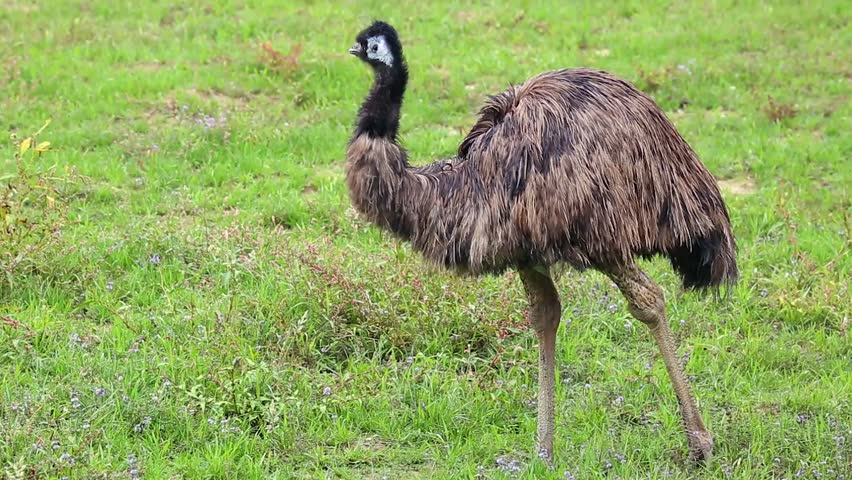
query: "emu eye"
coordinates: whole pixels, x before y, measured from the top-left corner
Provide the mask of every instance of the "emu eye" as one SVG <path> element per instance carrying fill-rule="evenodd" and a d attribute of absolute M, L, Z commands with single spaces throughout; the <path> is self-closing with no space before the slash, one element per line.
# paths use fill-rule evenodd
<path fill-rule="evenodd" d="M 373 44 L 370 48 L 370 51 L 374 53 L 377 51 L 377 44 Z"/>

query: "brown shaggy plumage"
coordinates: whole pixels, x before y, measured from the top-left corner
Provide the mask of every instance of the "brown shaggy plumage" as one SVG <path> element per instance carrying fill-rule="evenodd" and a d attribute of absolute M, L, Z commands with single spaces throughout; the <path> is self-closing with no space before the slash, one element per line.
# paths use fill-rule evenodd
<path fill-rule="evenodd" d="M 714 179 L 655 103 L 628 83 L 600 70 L 568 69 L 544 73 L 490 98 L 454 158 L 421 167 L 409 167 L 407 154 L 397 141 L 400 112 L 409 74 L 395 29 L 378 21 L 360 33 L 350 52 L 374 68 L 375 83 L 359 112 L 357 127 L 347 149 L 345 173 L 353 206 L 369 220 L 408 241 L 432 263 L 470 274 L 498 273 L 510 268 L 518 270 L 530 303 L 530 319 L 540 343 L 537 448 L 545 459 L 553 452 L 555 421 L 555 366 L 556 336 L 561 316 L 561 304 L 549 267 L 562 262 L 579 269 L 596 268 L 608 275 L 625 296 L 631 315 L 648 325 L 658 345 L 677 396 L 692 458 L 706 461 L 712 454 L 714 440 L 704 424 L 677 354 L 676 343 L 667 322 L 663 291 L 635 264 L 635 257 L 667 256 L 687 287 L 714 287 L 736 280 L 735 245 L 726 208 Z"/>
<path fill-rule="evenodd" d="M 457 157 L 414 169 L 408 165 L 406 151 L 393 139 L 360 135 L 352 139 L 347 151 L 346 178 L 353 206 L 370 220 L 408 241 L 431 262 L 470 273 L 501 272 L 508 268 L 565 262 L 576 268 L 606 268 L 630 263 L 634 256 L 667 255 L 688 287 L 714 286 L 736 279 L 735 247 L 727 212 L 715 181 L 686 142 L 652 100 L 626 82 L 606 72 L 586 69 L 569 69 L 544 73 L 491 98 L 480 111 L 480 118 L 460 145 Z"/>

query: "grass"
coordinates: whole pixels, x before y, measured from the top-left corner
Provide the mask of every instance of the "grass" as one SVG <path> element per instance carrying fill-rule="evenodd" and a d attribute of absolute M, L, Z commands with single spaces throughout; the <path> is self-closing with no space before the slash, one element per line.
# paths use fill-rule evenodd
<path fill-rule="evenodd" d="M 0 178 L 14 181 L 14 144 L 52 118 L 40 139 L 52 141 L 52 150 L 27 161 L 27 169 L 73 168 L 85 179 L 63 187 L 69 218 L 48 248 L 33 251 L 0 285 L 0 478 L 852 478 L 852 349 L 850 345 L 850 188 L 852 184 L 849 87 L 852 55 L 848 4 L 833 0 L 802 7 L 792 2 L 585 2 L 572 5 L 431 3 L 230 1 L 150 2 L 5 0 L 0 18 L 0 124 L 19 139 L 4 141 Z M 688 467 L 674 394 L 649 333 L 630 317 L 618 292 L 599 273 L 567 273 L 559 283 L 565 309 L 558 347 L 557 449 L 552 471 L 534 455 L 537 342 L 524 321 L 525 303 L 517 275 L 464 280 L 424 268 L 414 252 L 358 220 L 350 211 L 342 173 L 344 147 L 371 74 L 346 52 L 357 32 L 376 16 L 388 19 L 401 33 L 413 75 L 401 127 L 415 164 L 451 155 L 485 96 L 546 69 L 574 66 L 603 67 L 631 81 L 655 98 L 723 186 L 738 241 L 742 278 L 727 305 L 680 292 L 674 275 L 662 260 L 644 264 L 666 289 L 671 320 L 708 425 L 717 438 L 716 457 L 704 469 Z"/>

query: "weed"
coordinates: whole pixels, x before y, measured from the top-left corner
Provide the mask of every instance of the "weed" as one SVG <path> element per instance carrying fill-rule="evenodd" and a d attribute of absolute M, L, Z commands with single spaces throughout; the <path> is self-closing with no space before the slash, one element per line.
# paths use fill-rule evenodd
<path fill-rule="evenodd" d="M 773 98 L 769 98 L 767 104 L 764 108 L 764 112 L 769 120 L 773 122 L 777 122 L 795 117 L 798 113 L 798 111 L 794 106 L 789 104 L 776 102 Z"/>
<path fill-rule="evenodd" d="M 272 70 L 281 74 L 286 78 L 292 75 L 298 70 L 299 66 L 298 60 L 302 50 L 302 44 L 296 44 L 292 45 L 288 54 L 284 54 L 275 49 L 270 42 L 263 42 L 260 44 L 261 54 L 261 58 L 264 64 Z"/>
<path fill-rule="evenodd" d="M 79 180 L 73 168 L 69 167 L 63 172 L 57 172 L 56 166 L 38 168 L 35 162 L 51 150 L 51 142 L 40 140 L 41 134 L 50 123 L 49 119 L 36 133 L 19 140 L 14 132 L 11 136 L 15 172 L 0 177 L 0 255 L 0 268 L 4 275 L 4 281 L 11 286 L 15 283 L 15 276 L 34 266 L 35 259 L 45 250 L 59 248 L 61 231 L 67 224 L 67 186 Z"/>

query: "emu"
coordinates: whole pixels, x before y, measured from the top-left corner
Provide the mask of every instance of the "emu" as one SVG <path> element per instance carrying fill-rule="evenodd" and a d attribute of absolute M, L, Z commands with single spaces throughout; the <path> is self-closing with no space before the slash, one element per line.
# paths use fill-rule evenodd
<path fill-rule="evenodd" d="M 676 354 L 676 343 L 667 321 L 663 290 L 638 267 L 635 259 L 665 255 L 687 289 L 708 289 L 733 284 L 737 279 L 736 248 L 727 210 L 715 180 L 654 101 L 625 81 L 603 71 L 576 68 L 545 72 L 489 98 L 453 158 L 420 167 L 411 167 L 398 140 L 400 113 L 409 73 L 396 29 L 379 20 L 359 33 L 350 52 L 373 68 L 375 82 L 360 108 L 354 133 L 346 149 L 345 176 L 352 205 L 363 217 L 412 245 L 429 262 L 467 275 L 500 274 L 511 268 L 518 271 L 529 301 L 530 320 L 539 341 L 536 453 L 547 459 L 553 455 L 556 333 L 560 323 L 561 305 L 550 268 L 556 264 L 601 271 L 615 283 L 625 297 L 631 314 L 650 328 L 676 392 L 691 458 L 700 463 L 712 456 L 713 438 L 703 422 L 696 401 Z"/>

